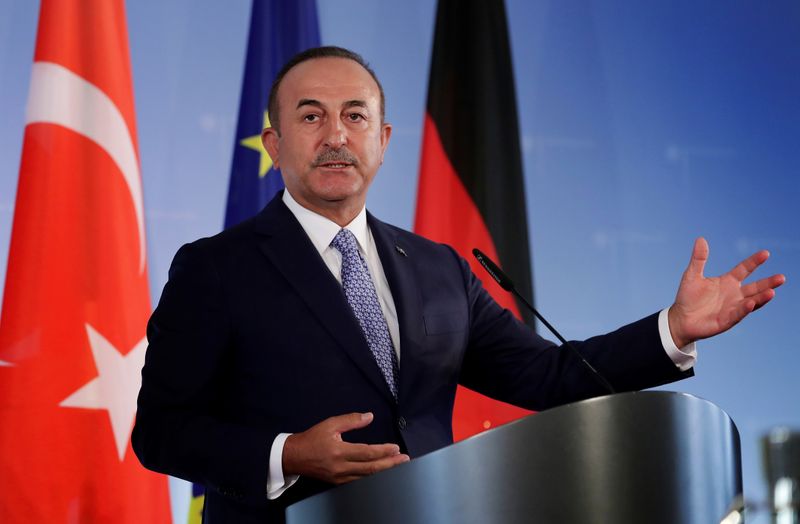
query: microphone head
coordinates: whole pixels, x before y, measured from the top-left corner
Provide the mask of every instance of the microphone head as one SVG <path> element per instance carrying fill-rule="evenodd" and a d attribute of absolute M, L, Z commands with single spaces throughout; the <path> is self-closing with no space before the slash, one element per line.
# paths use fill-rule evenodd
<path fill-rule="evenodd" d="M 500 269 L 498 265 L 478 249 L 474 248 L 472 252 L 474 256 L 495 281 L 505 290 L 510 292 L 514 290 L 514 285 L 511 279 Z"/>

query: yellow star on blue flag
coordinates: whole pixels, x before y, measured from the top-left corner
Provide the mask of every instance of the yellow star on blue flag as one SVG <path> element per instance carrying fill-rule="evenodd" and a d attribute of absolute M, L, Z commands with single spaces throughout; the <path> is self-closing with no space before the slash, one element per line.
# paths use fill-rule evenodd
<path fill-rule="evenodd" d="M 272 160 L 263 145 L 261 138 L 261 134 L 260 133 L 240 140 L 240 145 L 253 150 L 259 152 L 260 156 L 258 175 L 261 179 L 265 176 L 273 164 Z M 262 130 L 270 126 L 268 112 L 265 110 L 263 114 L 263 119 Z"/>

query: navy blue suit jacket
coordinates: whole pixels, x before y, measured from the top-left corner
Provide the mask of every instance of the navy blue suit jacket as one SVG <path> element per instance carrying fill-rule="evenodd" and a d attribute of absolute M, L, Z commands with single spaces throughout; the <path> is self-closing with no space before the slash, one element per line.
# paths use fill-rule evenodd
<path fill-rule="evenodd" d="M 397 309 L 400 332 L 400 375 L 398 403 L 391 396 L 341 288 L 279 195 L 256 217 L 218 235 L 183 246 L 175 256 L 162 297 L 148 325 L 149 342 L 133 437 L 134 451 L 147 468 L 207 485 L 206 522 L 281 522 L 285 505 L 329 487 L 311 479 L 302 479 L 274 502 L 265 499 L 269 455 L 272 440 L 281 432 L 300 432 L 333 415 L 372 411 L 375 420 L 365 428 L 344 434 L 345 440 L 369 443 L 396 442 L 412 459 L 452 443 L 451 416 L 458 383 L 488 395 L 535 411 L 604 393 L 572 356 L 534 333 L 495 303 L 465 262 L 452 249 L 367 217 Z M 678 371 L 661 347 L 655 314 L 611 333 L 575 344 L 619 391 L 640 389 L 688 376 Z"/>

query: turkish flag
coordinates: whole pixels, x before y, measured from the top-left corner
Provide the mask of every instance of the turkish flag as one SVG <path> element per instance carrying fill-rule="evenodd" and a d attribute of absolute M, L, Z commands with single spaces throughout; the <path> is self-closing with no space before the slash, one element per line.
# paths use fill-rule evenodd
<path fill-rule="evenodd" d="M 484 271 L 470 253 L 477 247 L 498 263 L 513 280 L 521 294 L 531 297 L 531 276 L 524 191 L 512 66 L 503 0 L 439 0 L 431 65 L 415 223 L 415 232 L 436 241 L 452 245 L 482 280 L 486 289 L 499 304 L 533 325 L 529 312 L 525 310 L 491 278 L 484 278 Z M 490 399 L 460 386 L 457 393 L 453 421 L 454 439 L 459 440 L 531 412 Z"/>
<path fill-rule="evenodd" d="M 41 4 L 0 329 L 0 493 L 0 523 L 67 522 L 157 523 L 170 521 L 167 477 L 144 470 L 129 447 L 146 344 L 145 327 L 150 312 L 143 207 L 125 12 L 122 0 L 43 0 Z"/>

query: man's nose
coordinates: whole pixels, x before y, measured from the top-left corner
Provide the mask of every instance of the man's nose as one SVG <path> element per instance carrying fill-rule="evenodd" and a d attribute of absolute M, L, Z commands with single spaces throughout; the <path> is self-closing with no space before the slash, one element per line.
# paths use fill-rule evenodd
<path fill-rule="evenodd" d="M 335 118 L 328 121 L 325 132 L 325 144 L 331 148 L 336 149 L 346 144 L 347 138 L 346 129 L 340 119 Z"/>

